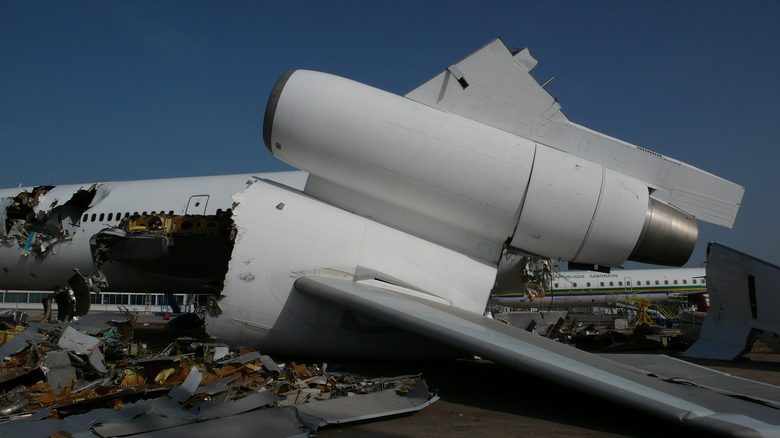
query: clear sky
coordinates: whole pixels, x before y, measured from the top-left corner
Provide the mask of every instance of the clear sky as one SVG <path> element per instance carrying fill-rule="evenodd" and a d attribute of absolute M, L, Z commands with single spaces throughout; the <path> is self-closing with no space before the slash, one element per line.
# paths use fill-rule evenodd
<path fill-rule="evenodd" d="M 498 36 L 510 47 L 528 47 L 539 63 L 533 73 L 540 82 L 556 76 L 547 89 L 561 101 L 563 113 L 574 122 L 685 162 L 745 186 L 746 194 L 733 230 L 700 223 L 700 239 L 688 267 L 704 262 L 706 242 L 715 240 L 780 265 L 780 195 L 780 2 L 774 1 L 413 1 L 291 1 L 287 2 L 121 1 L 35 2 L 0 0 L 0 187 L 273 171 L 291 169 L 268 153 L 262 143 L 262 117 L 269 92 L 279 75 L 290 69 L 304 68 L 336 74 L 402 95 Z"/>

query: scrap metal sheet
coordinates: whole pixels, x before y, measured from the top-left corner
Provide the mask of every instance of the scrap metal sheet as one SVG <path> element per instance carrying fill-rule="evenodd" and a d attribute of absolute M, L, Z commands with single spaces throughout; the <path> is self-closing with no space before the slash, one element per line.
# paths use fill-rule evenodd
<path fill-rule="evenodd" d="M 90 335 L 97 335 L 119 324 L 124 324 L 133 321 L 133 317 L 127 314 L 121 315 L 109 313 L 91 313 L 81 317 L 79 320 L 67 323 L 63 325 L 70 326 L 83 333 Z"/>
<path fill-rule="evenodd" d="M 294 409 L 270 409 L 262 411 L 254 411 L 215 420 L 188 424 L 171 429 L 165 429 L 132 435 L 133 438 L 171 438 L 171 436 L 194 437 L 255 437 L 260 436 L 270 438 L 303 438 L 311 436 L 301 426 Z"/>
<path fill-rule="evenodd" d="M 296 281 L 295 288 L 308 295 L 371 315 L 387 322 L 529 374 L 661 417 L 665 420 L 712 434 L 751 436 L 780 436 L 780 411 L 771 407 L 715 393 L 701 387 L 677 384 L 665 381 L 631 367 L 579 350 L 472 313 L 412 296 L 377 288 L 343 279 L 319 277 L 305 277 Z"/>
<path fill-rule="evenodd" d="M 208 406 L 197 415 L 197 419 L 201 421 L 231 416 L 266 407 L 275 405 L 282 398 L 269 392 L 255 392 L 248 396 L 241 399 L 221 403 Z"/>
<path fill-rule="evenodd" d="M 68 386 L 70 382 L 75 382 L 77 377 L 75 368 L 71 364 L 69 353 L 65 350 L 49 351 L 43 361 L 43 365 L 48 382 L 51 388 L 55 390 L 61 390 Z"/>
<path fill-rule="evenodd" d="M 359 397 L 347 397 L 331 400 L 327 403 L 308 403 L 297 407 L 300 417 L 305 424 L 314 430 L 327 424 L 335 424 L 366 420 L 389 415 L 396 415 L 419 410 L 438 400 L 438 396 L 428 400 L 428 388 L 424 381 L 418 379 L 417 384 L 411 392 L 405 397 L 400 397 L 393 391 L 388 390 Z"/>
<path fill-rule="evenodd" d="M 326 373 L 326 365 L 280 364 L 257 352 L 233 351 L 221 344 L 203 344 L 192 339 L 179 339 L 158 352 L 130 348 L 131 341 L 108 329 L 100 339 L 81 333 L 68 326 L 50 327 L 39 336 L 38 330 L 29 329 L 41 342 L 30 349 L 12 354 L 9 363 L 0 370 L 7 379 L 0 393 L 0 407 L 5 408 L 0 419 L 0 436 L 49 436 L 57 433 L 79 438 L 94 437 L 169 436 L 173 434 L 196 437 L 229 434 L 234 438 L 255 437 L 260 429 L 264 437 L 276 438 L 311 435 L 321 425 L 392 415 L 421 409 L 437 399 L 429 397 L 428 388 L 418 375 L 389 378 L 370 378 L 343 373 Z M 79 356 L 99 352 L 101 348 L 111 349 L 114 360 L 108 362 L 100 355 L 100 363 L 107 372 L 103 373 Z M 224 355 L 213 353 L 227 350 L 228 358 L 214 360 Z M 21 366 L 32 361 L 39 361 L 35 367 Z M 13 404 L 21 400 L 18 408 Z"/>
<path fill-rule="evenodd" d="M 17 335 L 7 343 L 0 347 L 0 360 L 4 360 L 5 358 L 21 351 L 28 347 L 32 343 L 39 343 L 44 341 L 44 339 L 38 335 L 39 330 L 47 330 L 60 327 L 55 324 L 48 324 L 30 323 L 27 329 Z"/>
<path fill-rule="evenodd" d="M 96 338 L 82 333 L 69 326 L 63 331 L 57 345 L 62 349 L 72 351 L 77 354 L 84 355 L 89 357 L 90 362 L 98 372 L 104 373 L 107 371 L 104 362 L 104 357 L 98 346 L 101 341 Z"/>
<path fill-rule="evenodd" d="M 661 379 L 680 384 L 696 385 L 726 395 L 753 400 L 757 403 L 764 403 L 775 407 L 780 417 L 780 387 L 739 377 L 723 372 L 667 356 L 654 354 L 603 354 L 605 358 L 649 372 Z"/>

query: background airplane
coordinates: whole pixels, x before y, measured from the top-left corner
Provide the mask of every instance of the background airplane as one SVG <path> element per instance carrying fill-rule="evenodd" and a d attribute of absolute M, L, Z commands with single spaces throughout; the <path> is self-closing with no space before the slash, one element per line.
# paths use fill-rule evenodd
<path fill-rule="evenodd" d="M 535 308 L 542 309 L 604 306 L 613 305 L 619 301 L 644 299 L 663 303 L 672 300 L 680 300 L 680 297 L 703 294 L 707 292 L 705 273 L 705 268 L 674 268 L 670 269 L 613 270 L 609 273 L 586 271 L 577 271 L 557 272 L 552 274 L 550 290 L 544 292 L 543 296 L 532 295 L 522 290 L 511 292 L 500 292 L 491 296 L 491 301 L 503 306 L 526 309 Z"/>

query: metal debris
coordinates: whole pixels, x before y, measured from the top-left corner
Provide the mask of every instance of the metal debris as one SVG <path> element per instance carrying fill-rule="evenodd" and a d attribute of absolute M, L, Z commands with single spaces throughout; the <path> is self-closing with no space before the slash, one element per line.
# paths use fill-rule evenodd
<path fill-rule="evenodd" d="M 88 314 L 91 306 L 90 297 L 90 292 L 100 293 L 102 287 L 108 286 L 103 274 L 98 268 L 90 275 L 85 277 L 80 273 L 78 269 L 74 269 L 74 275 L 67 282 L 67 286 L 57 286 L 53 292 L 45 297 L 41 300 L 44 310 L 43 322 L 50 322 L 52 311 L 52 300 L 56 300 L 57 304 L 57 321 L 66 322 L 76 321 L 80 318 Z"/>
<path fill-rule="evenodd" d="M 427 384 L 417 375 L 373 379 L 349 374 L 326 372 L 328 365 L 282 364 L 258 352 L 247 350 L 235 351 L 222 344 L 205 343 L 182 337 L 154 352 L 132 338 L 132 317 L 121 318 L 96 316 L 67 325 L 31 324 L 0 349 L 6 358 L 0 371 L 0 436 L 66 436 L 95 437 L 136 436 L 152 437 L 179 433 L 193 437 L 210 435 L 255 436 L 258 430 L 271 437 L 309 436 L 324 425 L 386 416 L 419 410 L 438 399 L 429 394 Z"/>
<path fill-rule="evenodd" d="M 70 199 L 61 204 L 54 186 L 42 186 L 34 187 L 30 193 L 25 189 L 14 197 L 0 202 L 0 218 L 4 219 L 0 225 L 0 237 L 6 245 L 18 247 L 23 255 L 41 258 L 55 252 L 59 243 L 70 240 L 78 229 L 81 214 L 87 210 L 99 191 L 97 184 L 86 189 L 82 188 L 71 194 Z M 50 201 L 47 205 L 44 201 Z"/>
<path fill-rule="evenodd" d="M 552 259 L 504 251 L 499 267 L 495 286 L 491 294 L 502 292 L 511 292 L 519 290 L 523 290 L 526 297 L 532 300 L 543 298 L 552 286 L 553 273 L 555 268 Z"/>
<path fill-rule="evenodd" d="M 118 225 L 105 228 L 90 238 L 90 243 L 96 268 L 100 269 L 105 263 L 114 263 L 150 274 L 176 277 L 203 288 L 202 295 L 221 292 L 233 246 L 235 234 L 231 210 L 213 215 L 174 215 L 172 210 L 167 214 L 135 214 L 123 217 Z M 174 312 L 178 313 L 177 305 L 173 302 Z M 192 266 L 199 268 L 193 271 Z"/>

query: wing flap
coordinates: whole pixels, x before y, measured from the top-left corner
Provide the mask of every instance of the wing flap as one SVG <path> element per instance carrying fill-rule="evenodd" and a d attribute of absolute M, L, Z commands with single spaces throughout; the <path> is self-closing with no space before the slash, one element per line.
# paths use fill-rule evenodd
<path fill-rule="evenodd" d="M 751 436 L 780 436 L 780 418 L 776 409 L 715 393 L 700 387 L 676 384 L 658 379 L 648 372 L 593 355 L 478 315 L 442 304 L 344 279 L 320 277 L 305 277 L 297 280 L 294 287 L 302 293 L 367 314 L 408 330 L 537 377 L 546 379 L 618 403 L 625 404 L 665 419 L 712 433 Z"/>

